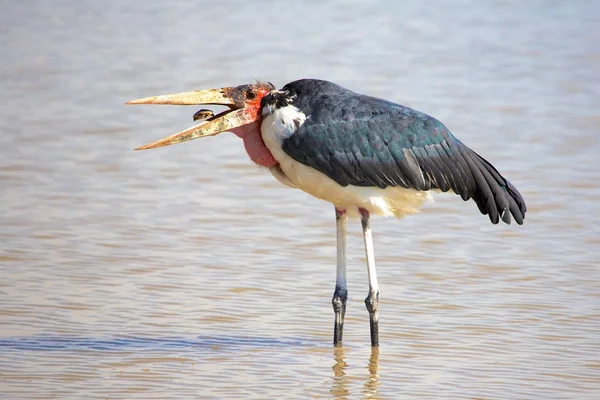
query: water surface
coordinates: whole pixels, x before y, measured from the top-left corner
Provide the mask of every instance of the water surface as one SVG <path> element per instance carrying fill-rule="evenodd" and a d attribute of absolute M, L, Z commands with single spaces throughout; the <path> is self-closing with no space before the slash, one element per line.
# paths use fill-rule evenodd
<path fill-rule="evenodd" d="M 600 151 L 600 49 L 597 38 L 600 10 L 596 2 L 478 2 L 455 0 L 432 4 L 421 2 L 211 2 L 170 1 L 161 3 L 67 1 L 4 3 L 0 7 L 0 104 L 0 398 L 31 399 L 336 398 L 405 399 L 600 399 L 600 188 L 597 158 Z M 190 126 L 195 107 L 123 107 L 125 101 L 143 96 L 267 80 L 279 86 L 302 77 L 318 77 L 422 110 L 441 119 L 458 137 L 495 164 L 522 191 L 530 209 L 524 226 L 492 226 L 472 202 L 464 203 L 455 195 L 441 195 L 420 214 L 400 221 L 376 218 L 373 224 L 381 292 L 381 349 L 371 352 L 367 314 L 363 302 L 368 289 L 359 223 L 349 223 L 349 300 L 343 349 L 331 348 L 333 317 L 330 301 L 335 278 L 335 226 L 332 206 L 278 184 L 268 173 L 251 165 L 238 138 L 229 134 L 147 152 L 135 152 L 131 149 Z"/>

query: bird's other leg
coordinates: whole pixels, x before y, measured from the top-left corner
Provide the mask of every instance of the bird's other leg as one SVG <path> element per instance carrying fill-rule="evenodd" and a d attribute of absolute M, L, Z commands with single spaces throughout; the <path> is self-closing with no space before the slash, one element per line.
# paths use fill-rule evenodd
<path fill-rule="evenodd" d="M 335 316 L 334 335 L 334 345 L 337 346 L 341 345 L 343 333 L 344 318 L 346 309 L 347 295 L 346 264 L 346 221 L 347 219 L 345 210 L 341 210 L 337 208 L 335 210 L 336 220 L 337 254 L 336 283 L 332 301 Z"/>
<path fill-rule="evenodd" d="M 372 235 L 370 225 L 370 215 L 368 211 L 361 208 L 360 211 L 364 240 L 366 255 L 368 272 L 369 290 L 367 298 L 365 300 L 366 307 L 369 313 L 370 323 L 371 346 L 379 346 L 378 333 L 379 307 L 379 297 L 380 293 L 377 279 L 375 262 Z"/>

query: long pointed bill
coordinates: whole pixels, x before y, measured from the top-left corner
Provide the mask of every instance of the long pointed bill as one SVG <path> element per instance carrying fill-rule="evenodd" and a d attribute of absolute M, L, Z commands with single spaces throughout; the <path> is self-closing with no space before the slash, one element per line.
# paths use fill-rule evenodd
<path fill-rule="evenodd" d="M 212 115 L 209 119 L 183 131 L 152 143 L 137 148 L 134 150 L 141 150 L 165 146 L 190 140 L 208 136 L 212 136 L 222 132 L 227 131 L 242 125 L 252 122 L 252 118 L 246 113 L 243 108 L 236 110 L 236 102 L 231 96 L 235 89 L 232 86 L 219 89 L 212 89 L 149 97 L 130 101 L 125 104 L 153 104 L 176 105 L 224 105 L 229 107 L 231 111 L 227 111 L 217 115 Z"/>
<path fill-rule="evenodd" d="M 235 102 L 229 95 L 233 90 L 235 88 L 227 87 L 219 89 L 214 89 L 202 90 L 165 95 L 154 96 L 130 101 L 125 105 L 146 104 L 182 105 L 193 105 L 208 104 L 234 106 Z"/>
<path fill-rule="evenodd" d="M 215 117 L 207 121 L 204 121 L 195 126 L 173 135 L 146 145 L 137 148 L 134 150 L 143 150 L 170 145 L 208 136 L 213 136 L 222 132 L 230 130 L 239 126 L 253 122 L 253 118 L 247 115 L 244 109 L 228 112 L 224 115 Z"/>

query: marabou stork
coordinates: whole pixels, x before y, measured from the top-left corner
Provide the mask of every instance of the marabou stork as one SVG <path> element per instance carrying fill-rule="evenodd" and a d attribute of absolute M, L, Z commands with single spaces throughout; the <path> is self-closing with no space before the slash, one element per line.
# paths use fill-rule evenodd
<path fill-rule="evenodd" d="M 279 90 L 268 82 L 144 98 L 131 101 L 126 104 L 225 105 L 230 109 L 216 115 L 201 109 L 193 119 L 206 118 L 197 125 L 181 132 L 141 147 L 136 150 L 160 147 L 230 131 L 242 139 L 246 150 L 252 161 L 268 169 L 279 182 L 334 204 L 337 233 L 337 264 L 335 289 L 332 301 L 335 314 L 334 345 L 341 344 L 347 297 L 346 268 L 346 216 L 355 216 L 361 219 L 367 262 L 369 290 L 365 303 L 369 313 L 372 346 L 378 346 L 379 293 L 370 225 L 370 214 L 401 217 L 415 212 L 431 196 L 430 191 L 453 191 L 464 200 L 473 199 L 482 214 L 487 214 L 494 225 L 500 221 L 511 224 L 511 213 L 517 224 L 523 224 L 526 210 L 524 199 L 513 185 L 498 172 L 495 167 L 452 135 L 440 121 L 419 111 L 381 99 L 356 93 L 327 81 L 311 79 L 303 79 L 289 83 Z"/>

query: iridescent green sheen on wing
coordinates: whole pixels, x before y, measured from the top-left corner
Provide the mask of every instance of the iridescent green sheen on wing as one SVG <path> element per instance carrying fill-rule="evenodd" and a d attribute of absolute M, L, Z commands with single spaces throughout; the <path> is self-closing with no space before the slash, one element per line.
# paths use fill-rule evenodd
<path fill-rule="evenodd" d="M 323 173 L 342 186 L 376 186 L 382 188 L 397 186 L 419 190 L 439 189 L 445 191 L 452 190 L 466 200 L 470 198 L 474 199 L 482 213 L 488 214 L 494 224 L 501 218 L 508 224 L 512 213 L 518 223 L 522 223 L 526 209 L 524 201 L 518 192 L 492 165 L 456 139 L 440 121 L 421 112 L 385 100 L 358 94 L 326 81 L 302 80 L 287 84 L 282 90 L 287 91 L 294 100 L 291 104 L 306 115 L 306 120 L 282 145 L 282 149 L 292 158 Z"/>

